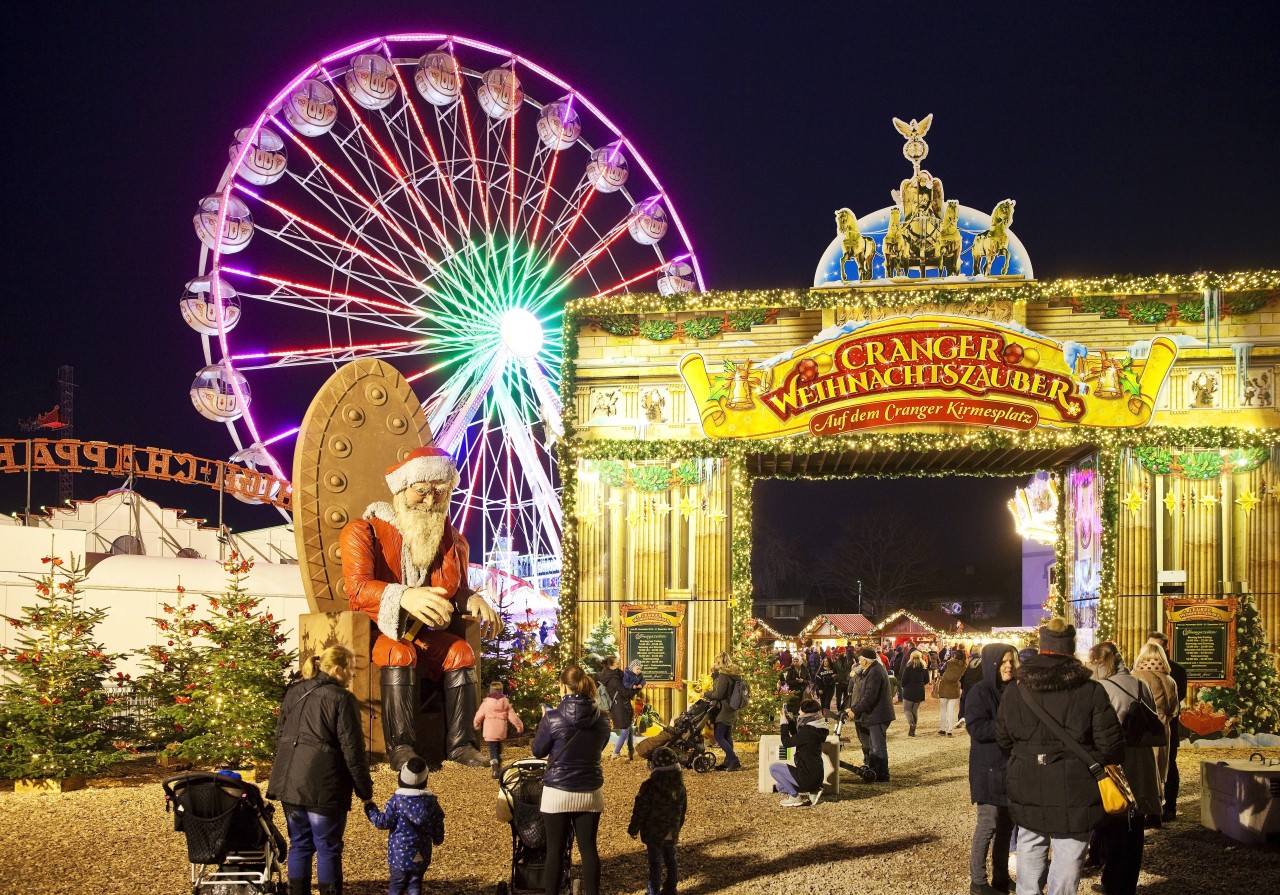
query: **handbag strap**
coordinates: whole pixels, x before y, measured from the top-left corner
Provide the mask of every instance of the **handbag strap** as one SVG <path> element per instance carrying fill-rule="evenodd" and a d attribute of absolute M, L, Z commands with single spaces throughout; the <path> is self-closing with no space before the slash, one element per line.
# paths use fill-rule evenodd
<path fill-rule="evenodd" d="M 1042 706 L 1026 692 L 1025 687 L 1017 687 L 1023 701 L 1054 734 L 1059 737 L 1072 753 L 1085 763 L 1092 775 L 1099 780 L 1106 776 L 1106 770 L 1090 756 L 1088 752 L 1066 732 L 1064 728 L 1048 715 Z"/>

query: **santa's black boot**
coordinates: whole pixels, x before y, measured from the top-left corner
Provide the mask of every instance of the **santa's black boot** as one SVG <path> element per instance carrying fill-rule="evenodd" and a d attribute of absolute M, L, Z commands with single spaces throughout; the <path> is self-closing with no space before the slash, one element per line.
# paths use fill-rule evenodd
<path fill-rule="evenodd" d="M 418 707 L 418 682 L 417 669 L 413 667 L 382 667 L 380 676 L 382 721 L 386 755 L 393 770 L 398 772 L 408 759 L 418 754 L 415 726 Z"/>
<path fill-rule="evenodd" d="M 444 693 L 446 728 L 446 756 L 448 760 L 469 767 L 488 767 L 488 761 L 476 747 L 473 723 L 477 708 L 477 699 L 475 685 L 475 671 L 472 667 L 444 672 L 442 684 Z"/>

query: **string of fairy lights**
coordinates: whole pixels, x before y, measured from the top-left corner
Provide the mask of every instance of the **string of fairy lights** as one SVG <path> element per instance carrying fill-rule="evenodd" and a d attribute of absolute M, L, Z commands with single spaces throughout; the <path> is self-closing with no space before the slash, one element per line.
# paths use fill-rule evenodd
<path fill-rule="evenodd" d="M 1120 519 L 1119 470 L 1127 451 L 1160 448 L 1172 451 L 1273 449 L 1280 444 L 1280 430 L 1214 426 L 1129 429 L 1083 428 L 1021 432 L 969 428 L 946 433 L 899 431 L 827 436 L 795 435 L 763 442 L 731 439 L 653 440 L 582 440 L 575 438 L 578 336 L 583 319 L 603 315 L 673 313 L 752 308 L 846 309 L 853 316 L 865 311 L 955 304 L 972 308 L 986 302 L 1041 302 L 1090 296 L 1186 296 L 1217 288 L 1228 294 L 1280 290 L 1280 270 L 1258 270 L 1222 274 L 1206 273 L 1056 280 L 1043 283 L 1004 283 L 985 286 L 895 286 L 828 289 L 628 295 L 571 301 L 564 312 L 564 348 L 561 384 L 566 438 L 556 447 L 563 484 L 564 531 L 561 588 L 561 625 L 576 631 L 579 567 L 577 480 L 581 461 L 676 465 L 704 459 L 724 460 L 730 485 L 730 613 L 735 639 L 745 638 L 751 614 L 752 484 L 758 478 L 840 479 L 860 476 L 882 478 L 955 475 L 1031 476 L 1037 469 L 869 471 L 846 474 L 756 474 L 749 466 L 762 455 L 801 455 L 837 452 L 869 453 L 1092 449 L 1100 486 L 1102 567 L 1098 600 L 1098 640 L 1115 637 L 1117 540 L 1116 531 Z M 1057 556 L 1067 556 L 1066 501 L 1059 502 Z M 1063 612 L 1066 598 L 1059 592 L 1052 609 Z"/>

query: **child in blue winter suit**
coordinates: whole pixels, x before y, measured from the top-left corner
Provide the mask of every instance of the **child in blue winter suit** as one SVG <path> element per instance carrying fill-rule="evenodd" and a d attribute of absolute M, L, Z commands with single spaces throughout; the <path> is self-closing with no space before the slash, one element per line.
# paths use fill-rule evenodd
<path fill-rule="evenodd" d="M 389 895 L 420 895 L 423 877 L 431 861 L 433 844 L 442 844 L 444 836 L 444 814 L 435 795 L 426 789 L 428 775 L 426 762 L 415 755 L 404 764 L 399 775 L 399 787 L 381 812 L 373 801 L 365 802 L 366 815 L 376 828 L 390 831 L 388 843 Z"/>

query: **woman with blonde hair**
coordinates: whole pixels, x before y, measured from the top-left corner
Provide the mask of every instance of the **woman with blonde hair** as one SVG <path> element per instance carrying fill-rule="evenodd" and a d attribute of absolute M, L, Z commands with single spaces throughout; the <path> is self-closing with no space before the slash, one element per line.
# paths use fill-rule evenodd
<path fill-rule="evenodd" d="M 1166 745 L 1153 747 L 1157 768 L 1158 778 L 1162 788 L 1167 775 L 1169 754 L 1168 737 L 1170 723 L 1177 713 L 1179 701 L 1175 682 L 1170 675 L 1170 666 L 1163 647 L 1152 641 L 1147 641 L 1139 652 L 1134 664 L 1134 676 L 1147 685 L 1154 697 L 1156 713 L 1166 727 Z M 1160 827 L 1161 823 L 1159 811 L 1147 818 L 1148 826 Z"/>
<path fill-rule="evenodd" d="M 929 678 L 929 672 L 926 659 L 919 650 L 912 650 L 902 672 L 901 691 L 905 715 L 909 725 L 908 736 L 916 736 L 919 706 L 925 701 L 925 688 Z"/>
<path fill-rule="evenodd" d="M 343 838 L 353 791 L 365 804 L 372 804 L 373 789 L 356 700 L 348 690 L 354 662 L 353 652 L 344 646 L 334 645 L 302 661 L 302 678 L 288 686 L 277 721 L 276 750 L 267 795 L 283 803 L 290 840 L 287 864 L 290 895 L 310 895 L 312 859 L 314 855 L 320 895 L 341 895 Z"/>
<path fill-rule="evenodd" d="M 1126 744 L 1123 768 L 1135 797 L 1138 816 L 1108 815 L 1095 830 L 1091 842 L 1092 861 L 1103 866 L 1101 884 L 1109 895 L 1134 895 L 1137 886 L 1144 847 L 1144 818 L 1160 811 L 1162 791 L 1158 781 L 1155 758 L 1151 747 Z M 1114 642 L 1102 641 L 1091 648 L 1088 660 L 1094 679 L 1101 683 L 1122 726 L 1139 701 L 1154 709 L 1155 703 L 1147 684 L 1130 674 Z"/>
<path fill-rule="evenodd" d="M 538 725 L 532 748 L 534 757 L 547 759 L 541 803 L 546 836 L 547 855 L 554 856 L 563 852 L 568 830 L 571 825 L 582 862 L 582 895 L 598 895 L 600 879 L 600 865 L 596 842 L 601 812 L 604 808 L 601 753 L 610 736 L 610 722 L 596 705 L 596 682 L 576 664 L 568 664 L 560 674 L 561 700 L 557 708 L 547 711 Z M 544 874 L 546 895 L 558 895 L 561 880 L 559 872 L 548 872 Z"/>
<path fill-rule="evenodd" d="M 733 732 L 739 711 L 731 705 L 730 700 L 735 686 L 742 678 L 742 673 L 739 667 L 733 663 L 728 653 L 721 653 L 714 658 L 711 672 L 713 684 L 706 698 L 716 703 L 718 707 L 713 728 L 713 734 L 716 743 L 724 753 L 724 759 L 716 770 L 730 772 L 737 771 L 742 768 L 734 747 Z"/>

